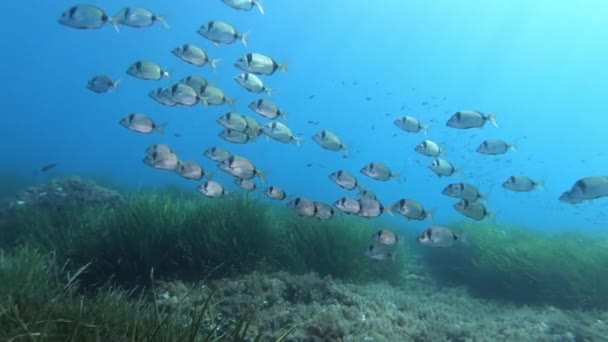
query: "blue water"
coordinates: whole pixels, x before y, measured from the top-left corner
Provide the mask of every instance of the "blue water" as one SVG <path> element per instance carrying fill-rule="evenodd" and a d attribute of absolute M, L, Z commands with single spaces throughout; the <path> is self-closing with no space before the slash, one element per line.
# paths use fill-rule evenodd
<path fill-rule="evenodd" d="M 62 12 L 77 2 L 61 1 L 7 1 L 1 3 L 3 44 L 1 69 L 2 81 L 1 169 L 28 174 L 48 162 L 58 163 L 57 170 L 39 177 L 56 174 L 105 175 L 127 186 L 179 184 L 193 189 L 198 184 L 167 172 L 153 169 L 141 162 L 146 147 L 155 143 L 169 143 L 183 160 L 195 160 L 214 172 L 214 178 L 235 190 L 232 180 L 201 155 L 203 150 L 217 144 L 254 161 L 260 170 L 268 171 L 267 184 L 281 186 L 290 194 L 332 203 L 348 193 L 329 181 L 328 174 L 342 168 L 352 172 L 388 206 L 402 197 L 415 199 L 434 210 L 437 224 L 466 219 L 451 208 L 455 200 L 439 194 L 446 184 L 465 180 L 478 185 L 481 191 L 489 194 L 488 209 L 496 212 L 496 222 L 552 231 L 565 228 L 600 229 L 607 225 L 606 199 L 575 206 L 559 202 L 557 198 L 581 177 L 608 174 L 606 95 L 608 91 L 608 42 L 604 37 L 608 5 L 600 2 L 510 1 L 381 1 L 287 1 L 267 0 L 263 3 L 266 13 L 234 11 L 219 0 L 134 3 L 114 0 L 96 3 L 112 15 L 125 6 L 143 5 L 166 17 L 171 29 L 159 25 L 139 30 L 124 27 L 119 34 L 109 25 L 98 30 L 81 31 L 63 26 L 57 22 Z M 135 60 L 149 59 L 172 71 L 176 81 L 192 73 L 203 76 L 224 90 L 229 97 L 237 97 L 237 111 L 264 120 L 246 107 L 257 96 L 246 92 L 232 79 L 240 72 L 231 64 L 246 52 L 261 52 L 289 65 L 289 72 L 263 78 L 273 92 L 272 98 L 289 113 L 287 124 L 305 139 L 301 147 L 260 138 L 255 144 L 235 145 L 221 140 L 215 119 L 230 107 L 169 108 L 152 101 L 147 94 L 153 88 L 170 86 L 171 80 L 145 81 L 128 76 L 125 71 Z M 425 135 L 404 133 L 392 124 L 395 117 L 408 114 L 430 124 L 429 137 L 447 147 L 446 157 L 462 170 L 455 177 L 438 179 L 426 166 L 431 160 L 412 151 Z M 217 47 L 194 32 L 212 18 L 227 21 L 249 35 L 249 49 L 241 44 Z M 500 129 L 490 125 L 478 130 L 459 131 L 445 127 L 445 122 L 456 110 L 473 109 L 495 113 Z M 212 58 L 223 58 L 217 70 L 194 67 L 179 60 L 169 51 L 186 42 L 204 47 Z M 165 136 L 136 134 L 120 126 L 117 121 L 131 112 L 145 113 L 160 123 L 168 122 Z M 544 191 L 517 194 L 501 188 L 501 183 L 510 175 L 524 174 L 546 182 Z M 321 149 L 310 137 L 322 128 L 337 132 L 351 151 L 347 160 L 337 153 Z M 369 161 L 383 162 L 405 177 L 405 181 L 380 182 L 365 178 L 358 170 Z M 494 157 L 477 154 L 475 148 L 486 138 L 497 138 L 516 143 L 517 151 Z M 123 79 L 119 91 L 100 95 L 84 88 L 87 81 L 99 73 Z M 391 218 L 395 223 L 421 230 L 430 223 Z M 309 120 L 321 121 L 319 127 L 308 124 Z"/>

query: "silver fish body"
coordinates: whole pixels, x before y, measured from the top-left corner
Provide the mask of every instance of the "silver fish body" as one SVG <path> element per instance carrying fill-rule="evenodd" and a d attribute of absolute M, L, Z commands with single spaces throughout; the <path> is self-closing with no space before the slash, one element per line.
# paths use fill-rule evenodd
<path fill-rule="evenodd" d="M 308 199 L 302 197 L 298 197 L 288 203 L 288 206 L 294 209 L 299 216 L 314 217 L 316 212 L 316 207 L 314 202 Z"/>
<path fill-rule="evenodd" d="M 394 173 L 385 165 L 381 163 L 376 162 L 372 162 L 365 165 L 360 171 L 363 174 L 373 179 L 381 181 L 387 181 L 394 178 L 398 178 L 398 174 Z"/>
<path fill-rule="evenodd" d="M 220 147 L 211 147 L 204 151 L 203 154 L 206 157 L 214 161 L 221 162 L 227 159 L 231 156 L 231 153 L 225 149 L 224 149 Z"/>
<path fill-rule="evenodd" d="M 112 22 L 114 26 L 117 31 L 119 30 L 119 25 L 123 25 L 128 26 L 134 28 L 142 28 L 151 26 L 157 22 L 168 28 L 169 27 L 165 19 L 161 16 L 156 15 L 151 11 L 145 8 L 139 7 L 124 7 L 118 14 L 112 18 Z"/>
<path fill-rule="evenodd" d="M 285 64 L 280 64 L 270 57 L 259 53 L 247 53 L 247 54 L 238 59 L 234 65 L 237 68 L 249 73 L 260 75 L 272 75 L 275 71 L 280 70 L 286 72 L 287 68 Z"/>
<path fill-rule="evenodd" d="M 270 138 L 285 143 L 294 143 L 299 146 L 300 144 L 301 138 L 296 137 L 292 132 L 290 128 L 285 125 L 281 123 L 276 121 L 272 121 L 265 125 L 261 129 L 263 133 Z"/>
<path fill-rule="evenodd" d="M 148 95 L 153 99 L 159 103 L 166 106 L 174 106 L 177 104 L 169 97 L 167 97 L 171 94 L 165 89 L 161 88 L 157 88 L 151 91 L 150 91 Z"/>
<path fill-rule="evenodd" d="M 230 44 L 234 43 L 239 38 L 243 44 L 243 45 L 247 46 L 247 40 L 246 40 L 248 33 L 243 34 L 237 31 L 235 27 L 225 22 L 214 20 L 216 21 L 210 21 L 200 27 L 197 33 L 206 38 L 210 40 L 216 45 L 226 44 Z"/>
<path fill-rule="evenodd" d="M 106 75 L 97 75 L 88 81 L 86 87 L 90 90 L 96 93 L 105 93 L 112 89 L 117 89 L 121 80 L 114 80 L 110 77 Z"/>
<path fill-rule="evenodd" d="M 191 44 L 183 44 L 173 49 L 172 52 L 173 54 L 185 62 L 193 65 L 201 67 L 208 63 L 215 70 L 220 59 L 211 59 L 208 55 L 206 51 L 199 47 L 195 45 Z"/>
<path fill-rule="evenodd" d="M 417 220 L 421 221 L 431 217 L 431 213 L 424 208 L 421 204 L 413 200 L 409 199 L 401 199 L 392 206 L 391 210 L 400 214 L 409 220 Z"/>
<path fill-rule="evenodd" d="M 338 136 L 334 133 L 328 130 L 322 130 L 313 135 L 313 140 L 325 149 L 333 151 L 338 151 L 347 149 Z"/>
<path fill-rule="evenodd" d="M 455 183 L 449 184 L 442 190 L 442 194 L 451 197 L 463 199 L 470 201 L 476 201 L 480 199 L 484 199 L 487 197 L 480 193 L 476 187 L 468 183 L 460 182 L 462 183 Z"/>
<path fill-rule="evenodd" d="M 373 234 L 372 234 L 371 238 L 377 241 L 378 243 L 389 246 L 393 246 L 399 242 L 399 237 L 393 232 L 389 230 L 383 229 L 385 230 L 379 230 Z"/>
<path fill-rule="evenodd" d="M 235 178 L 234 182 L 237 185 L 242 189 L 248 191 L 252 191 L 256 189 L 257 187 L 257 185 L 251 179 L 247 179 Z"/>
<path fill-rule="evenodd" d="M 220 183 L 213 181 L 209 180 L 207 181 L 196 188 L 197 191 L 206 196 L 212 198 L 218 198 L 223 196 L 227 194 L 228 193 Z"/>
<path fill-rule="evenodd" d="M 286 113 L 285 113 L 274 103 L 268 100 L 263 99 L 259 99 L 252 102 L 247 106 L 258 114 L 264 117 L 269 119 L 284 118 L 286 117 Z"/>
<path fill-rule="evenodd" d="M 454 128 L 462 129 L 479 128 L 484 126 L 488 121 L 495 126 L 498 127 L 496 120 L 493 114 L 485 114 L 479 111 L 471 110 L 461 110 L 452 115 L 446 124 L 446 126 Z"/>
<path fill-rule="evenodd" d="M 536 188 L 542 187 L 542 183 L 534 180 L 526 176 L 512 176 L 506 179 L 502 184 L 502 187 L 509 190 L 519 192 L 528 192 L 533 190 Z"/>
<path fill-rule="evenodd" d="M 170 73 L 167 71 L 162 69 L 159 65 L 155 63 L 150 61 L 140 60 L 130 66 L 127 70 L 127 74 L 140 79 L 149 80 L 159 80 L 163 78 L 170 78 Z"/>
<path fill-rule="evenodd" d="M 418 242 L 424 245 L 431 247 L 450 247 L 454 245 L 459 239 L 459 235 L 455 234 L 451 229 L 445 227 L 437 226 L 432 226 L 427 229 L 420 234 L 418 238 Z"/>
<path fill-rule="evenodd" d="M 404 116 L 393 121 L 393 123 L 398 127 L 403 130 L 407 132 L 412 133 L 426 132 L 427 126 L 421 124 L 419 120 L 410 116 Z"/>
<path fill-rule="evenodd" d="M 487 217 L 492 217 L 493 213 L 489 212 L 483 204 L 479 202 L 474 202 L 463 199 L 453 205 L 454 208 L 460 213 L 467 217 L 471 218 L 475 220 L 480 221 Z"/>
<path fill-rule="evenodd" d="M 266 92 L 269 96 L 271 93 L 271 89 L 267 88 L 263 82 L 259 77 L 252 73 L 241 73 L 235 77 L 235 81 L 242 87 L 246 90 L 253 93 L 259 93 Z"/>
<path fill-rule="evenodd" d="M 453 175 L 457 170 L 450 162 L 444 159 L 440 158 L 435 158 L 428 166 L 437 176 L 442 177 L 448 177 Z"/>
<path fill-rule="evenodd" d="M 479 146 L 476 151 L 479 153 L 489 155 L 496 155 L 503 154 L 511 150 L 515 150 L 514 146 L 505 142 L 505 141 L 497 139 L 489 139 L 482 142 Z"/>
<path fill-rule="evenodd" d="M 261 4 L 260 0 L 221 0 L 223 3 L 234 9 L 244 11 L 249 11 L 254 7 L 258 8 L 261 14 L 264 14 L 264 11 L 261 5 Z"/>
<path fill-rule="evenodd" d="M 143 114 L 132 113 L 127 116 L 121 119 L 119 123 L 124 127 L 136 132 L 147 134 L 157 131 L 161 133 L 163 132 L 163 125 L 158 125 L 149 117 Z"/>
<path fill-rule="evenodd" d="M 438 144 L 430 140 L 424 140 L 417 145 L 416 146 L 414 150 L 419 153 L 426 156 L 433 157 L 438 157 L 443 151 L 439 146 Z"/>
<path fill-rule="evenodd" d="M 580 179 L 574 184 L 570 190 L 565 192 L 560 196 L 559 200 L 567 203 L 574 204 L 582 203 L 583 201 L 587 201 L 597 199 L 604 197 L 608 197 L 608 176 L 592 176 Z"/>
<path fill-rule="evenodd" d="M 354 175 L 349 172 L 345 170 L 340 170 L 330 173 L 329 178 L 341 187 L 347 190 L 353 190 L 360 187 L 357 179 Z"/>
<path fill-rule="evenodd" d="M 110 21 L 111 18 L 100 8 L 93 5 L 82 4 L 74 6 L 63 12 L 58 22 L 63 25 L 78 29 L 96 29 L 100 28 Z"/>
<path fill-rule="evenodd" d="M 287 196 L 286 192 L 282 189 L 276 186 L 270 186 L 263 192 L 269 197 L 276 200 L 283 200 L 287 198 Z"/>

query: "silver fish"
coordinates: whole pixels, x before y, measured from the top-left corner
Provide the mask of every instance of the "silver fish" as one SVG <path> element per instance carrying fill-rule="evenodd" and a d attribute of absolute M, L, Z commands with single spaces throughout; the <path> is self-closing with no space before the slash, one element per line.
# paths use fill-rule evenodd
<path fill-rule="evenodd" d="M 478 202 L 474 202 L 462 199 L 453 205 L 456 210 L 465 216 L 471 218 L 475 220 L 480 221 L 487 217 L 492 217 L 495 215 L 491 212 L 487 211 L 486 207 L 482 203 Z"/>
<path fill-rule="evenodd" d="M 199 47 L 195 45 L 191 44 L 183 44 L 173 49 L 172 52 L 173 54 L 185 62 L 193 65 L 201 67 L 208 63 L 211 67 L 215 69 L 220 59 L 211 59 L 208 55 L 206 51 Z"/>
<path fill-rule="evenodd" d="M 450 247 L 454 245 L 461 237 L 453 232 L 449 228 L 438 226 L 432 226 L 427 229 L 421 233 L 417 240 L 422 244 L 431 247 Z"/>
<path fill-rule="evenodd" d="M 386 212 L 391 215 L 392 214 L 389 208 L 385 208 L 377 199 L 366 197 L 362 197 L 358 200 L 360 205 L 360 210 L 357 214 L 358 216 L 366 218 L 374 218 L 379 216 Z"/>
<path fill-rule="evenodd" d="M 220 147 L 211 147 L 204 151 L 203 154 L 206 157 L 214 161 L 221 162 L 230 157 L 232 155 L 227 150 Z"/>
<path fill-rule="evenodd" d="M 289 143 L 294 142 L 298 147 L 303 138 L 296 137 L 292 132 L 290 128 L 285 125 L 281 123 L 276 121 L 272 121 L 267 124 L 261 128 L 262 132 L 270 138 L 285 143 Z"/>
<path fill-rule="evenodd" d="M 386 251 L 382 245 L 377 243 L 373 244 L 372 244 L 364 251 L 364 255 L 376 261 L 383 261 L 390 260 L 394 262 L 395 258 L 395 252 L 390 252 Z"/>
<path fill-rule="evenodd" d="M 313 136 L 313 140 L 319 144 L 322 148 L 334 151 L 347 150 L 347 148 L 336 134 L 328 130 L 323 130 L 318 132 Z"/>
<path fill-rule="evenodd" d="M 536 188 L 543 188 L 543 183 L 539 181 L 532 180 L 532 179 L 526 176 L 512 176 L 503 182 L 502 186 L 507 189 L 518 192 L 528 192 L 533 190 Z"/>
<path fill-rule="evenodd" d="M 239 58 L 234 65 L 237 68 L 250 73 L 261 75 L 272 75 L 275 71 L 280 70 L 287 73 L 287 64 L 280 64 L 270 57 L 259 53 L 247 53 L 247 54 Z"/>
<path fill-rule="evenodd" d="M 80 4 L 69 8 L 69 9 L 62 13 L 61 18 L 57 21 L 61 24 L 70 27 L 80 29 L 96 29 L 100 28 L 110 21 L 111 23 L 111 18 L 101 9 L 97 6 L 85 4 Z"/>
<path fill-rule="evenodd" d="M 257 176 L 263 182 L 265 182 L 263 172 L 257 169 L 255 165 L 249 160 L 243 157 L 235 155 L 232 155 L 227 159 L 221 162 L 217 165 L 220 169 L 226 172 L 235 177 L 243 179 L 251 179 Z"/>
<path fill-rule="evenodd" d="M 399 177 L 398 173 L 393 173 L 387 166 L 381 163 L 372 162 L 365 165 L 360 171 L 363 174 L 373 179 L 383 181 L 387 181 L 391 179 L 395 179 Z"/>
<path fill-rule="evenodd" d="M 172 171 L 176 169 L 178 164 L 179 160 L 178 156 L 174 153 L 170 152 L 157 151 L 153 151 L 146 156 L 143 161 L 144 163 L 157 169 L 170 170 Z"/>
<path fill-rule="evenodd" d="M 162 69 L 159 65 L 155 63 L 150 61 L 140 60 L 130 66 L 127 70 L 127 74 L 141 79 L 148 80 L 159 80 L 163 78 L 170 78 L 171 76 L 169 72 Z"/>
<path fill-rule="evenodd" d="M 320 202 L 314 202 L 315 208 L 315 212 L 314 217 L 320 220 L 328 220 L 332 218 L 336 215 L 336 213 L 332 207 L 324 203 Z"/>
<path fill-rule="evenodd" d="M 487 115 L 481 112 L 472 110 L 463 110 L 457 112 L 450 118 L 446 124 L 449 127 L 463 129 L 478 128 L 484 126 L 486 122 L 490 122 L 492 124 L 496 127 L 498 127 L 496 120 L 493 114 L 489 114 Z"/>
<path fill-rule="evenodd" d="M 334 206 L 344 212 L 348 214 L 355 215 L 360 213 L 361 211 L 361 204 L 358 199 L 348 198 L 349 197 L 344 197 L 334 202 Z"/>
<path fill-rule="evenodd" d="M 250 103 L 250 104 L 247 106 L 258 114 L 266 118 L 271 119 L 275 119 L 279 117 L 285 119 L 288 115 L 280 109 L 276 104 L 268 100 L 263 99 L 259 99 Z"/>
<path fill-rule="evenodd" d="M 400 214 L 409 220 L 417 220 L 421 221 L 427 219 L 427 218 L 432 219 L 432 212 L 428 211 L 419 203 L 413 200 L 409 199 L 401 199 L 392 206 L 391 210 Z"/>
<path fill-rule="evenodd" d="M 329 178 L 341 187 L 347 190 L 361 189 L 357 179 L 354 175 L 349 172 L 345 170 L 339 170 L 329 174 Z"/>
<path fill-rule="evenodd" d="M 378 243 L 389 246 L 392 246 L 398 243 L 400 239 L 399 238 L 395 233 L 389 230 L 383 229 L 384 230 L 379 230 L 373 234 L 372 234 L 371 238 L 377 241 Z"/>
<path fill-rule="evenodd" d="M 248 11 L 252 9 L 254 7 L 258 8 L 261 14 L 264 14 L 264 11 L 261 5 L 260 0 L 221 0 L 223 3 L 234 9 L 244 11 Z"/>
<path fill-rule="evenodd" d="M 112 22 L 116 30 L 119 31 L 119 25 L 123 25 L 135 28 L 139 28 L 148 27 L 158 22 L 167 28 L 169 27 L 164 17 L 155 14 L 149 10 L 145 8 L 139 7 L 126 7 L 121 10 L 117 15 L 112 18 Z"/>
<path fill-rule="evenodd" d="M 253 93 L 259 93 L 266 92 L 270 97 L 271 93 L 271 89 L 265 86 L 263 82 L 259 77 L 252 73 L 241 73 L 235 77 L 235 81 L 240 85 L 246 90 Z"/>
<path fill-rule="evenodd" d="M 179 105 L 186 106 L 194 106 L 199 103 L 201 98 L 197 95 L 196 91 L 191 87 L 183 83 L 177 83 L 163 91 L 162 96 L 170 99 L 175 103 Z"/>
<path fill-rule="evenodd" d="M 253 137 L 243 132 L 241 132 L 226 128 L 218 134 L 223 139 L 229 142 L 240 144 L 245 144 L 249 142 L 253 141 Z"/>
<path fill-rule="evenodd" d="M 202 178 L 207 175 L 202 167 L 198 163 L 191 161 L 179 161 L 176 170 L 176 172 L 186 179 L 196 180 L 200 180 Z"/>
<path fill-rule="evenodd" d="M 114 80 L 110 77 L 106 75 L 98 75 L 90 79 L 87 83 L 86 88 L 96 93 L 105 93 L 112 89 L 118 89 L 119 83 L 120 85 L 120 80 Z"/>
<path fill-rule="evenodd" d="M 314 217 L 316 212 L 316 207 L 314 202 L 306 198 L 298 197 L 288 203 L 288 206 L 295 209 L 297 214 L 300 216 L 310 217 Z"/>
<path fill-rule="evenodd" d="M 443 152 L 442 148 L 440 148 L 438 144 L 430 140 L 424 140 L 417 145 L 416 146 L 414 150 L 419 153 L 426 156 L 433 157 L 437 157 Z"/>
<path fill-rule="evenodd" d="M 209 83 L 207 80 L 202 77 L 198 76 L 191 75 L 184 78 L 179 82 L 187 85 L 194 89 L 199 97 L 200 97 L 208 85 Z"/>
<path fill-rule="evenodd" d="M 144 114 L 132 113 L 125 117 L 118 122 L 123 126 L 133 131 L 141 133 L 148 134 L 156 131 L 162 134 L 164 131 L 164 125 L 158 125 L 150 118 Z"/>
<path fill-rule="evenodd" d="M 453 175 L 457 170 L 450 162 L 444 159 L 440 158 L 435 158 L 428 166 L 437 176 L 442 177 L 448 177 Z"/>
<path fill-rule="evenodd" d="M 243 44 L 243 45 L 247 46 L 247 40 L 248 32 L 243 34 L 237 31 L 235 27 L 227 23 L 220 21 L 214 20 L 216 21 L 210 21 L 200 27 L 197 33 L 206 38 L 212 41 L 215 45 L 226 44 L 230 44 L 234 43 L 239 38 Z"/>
<path fill-rule="evenodd" d="M 247 191 L 252 191 L 256 189 L 257 187 L 257 185 L 251 179 L 247 179 L 235 178 L 234 182 L 237 185 L 241 188 Z"/>
<path fill-rule="evenodd" d="M 175 153 L 168 145 L 164 144 L 154 144 L 146 149 L 146 153 L 148 154 L 152 154 L 153 152 L 164 153 L 171 153 L 175 154 Z"/>
<path fill-rule="evenodd" d="M 422 125 L 419 120 L 410 116 L 404 116 L 393 121 L 393 123 L 398 127 L 407 132 L 411 133 L 415 133 L 422 132 L 426 133 L 428 126 Z"/>
<path fill-rule="evenodd" d="M 228 194 L 228 193 L 220 183 L 213 181 L 209 180 L 207 181 L 196 188 L 197 191 L 206 196 L 212 198 L 218 198 Z"/>
<path fill-rule="evenodd" d="M 240 114 L 233 112 L 229 112 L 220 116 L 216 121 L 221 125 L 228 129 L 240 132 L 245 132 L 247 129 L 247 122 L 244 116 Z"/>
<path fill-rule="evenodd" d="M 505 141 L 496 139 L 489 139 L 482 142 L 479 146 L 476 151 L 479 153 L 489 155 L 496 155 L 503 154 L 510 150 L 516 151 L 514 145 L 506 143 Z"/>
<path fill-rule="evenodd" d="M 224 104 L 228 104 L 234 111 L 236 99 L 226 97 L 223 91 L 219 88 L 211 84 L 207 84 L 202 90 L 200 94 L 201 102 L 206 106 L 212 105 L 217 106 L 223 105 Z"/>
<path fill-rule="evenodd" d="M 166 90 L 162 88 L 157 88 L 149 92 L 149 96 L 156 101 L 161 104 L 167 106 L 174 106 L 177 104 L 170 98 L 166 96 L 168 96 L 168 92 L 164 91 Z"/>
<path fill-rule="evenodd" d="M 442 190 L 442 194 L 451 197 L 463 199 L 470 201 L 476 201 L 480 199 L 486 199 L 485 195 L 480 193 L 476 187 L 468 183 L 453 183 L 448 185 Z"/>
<path fill-rule="evenodd" d="M 577 204 L 585 201 L 592 200 L 604 197 L 608 197 L 608 176 L 592 176 L 580 179 L 574 184 L 570 190 L 563 193 L 559 198 L 560 201 L 572 204 Z"/>
<path fill-rule="evenodd" d="M 247 123 L 247 128 L 244 132 L 255 139 L 257 137 L 261 134 L 262 134 L 262 128 L 259 122 L 253 118 L 248 116 L 244 116 L 245 119 Z"/>
<path fill-rule="evenodd" d="M 270 186 L 263 192 L 269 197 L 276 200 L 283 200 L 287 198 L 287 195 L 284 190 L 278 187 L 274 186 Z"/>

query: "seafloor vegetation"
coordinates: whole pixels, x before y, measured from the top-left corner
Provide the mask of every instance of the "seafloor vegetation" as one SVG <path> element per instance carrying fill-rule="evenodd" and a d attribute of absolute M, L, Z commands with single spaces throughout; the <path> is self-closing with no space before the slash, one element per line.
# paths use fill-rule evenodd
<path fill-rule="evenodd" d="M 324 341 L 496 341 L 517 340 L 552 341 L 599 341 L 607 335 L 608 281 L 608 238 L 577 233 L 544 234 L 522 228 L 489 226 L 485 224 L 454 224 L 455 230 L 466 234 L 466 243 L 443 249 L 427 249 L 414 243 L 417 232 L 406 231 L 403 244 L 398 246 L 395 262 L 374 262 L 362 253 L 371 242 L 370 235 L 379 228 L 380 220 L 365 220 L 344 216 L 328 221 L 300 218 L 286 208 L 239 193 L 216 201 L 177 189 L 145 190 L 125 194 L 76 177 L 51 181 L 22 191 L 0 207 L 0 341 L 38 340 L 177 341 L 249 340 Z M 391 227 L 402 233 L 402 227 Z"/>

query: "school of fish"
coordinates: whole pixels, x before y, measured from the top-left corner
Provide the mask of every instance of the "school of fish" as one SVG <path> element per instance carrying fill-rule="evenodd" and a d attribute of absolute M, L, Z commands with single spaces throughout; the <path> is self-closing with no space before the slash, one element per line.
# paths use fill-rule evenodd
<path fill-rule="evenodd" d="M 167 87 L 151 89 L 148 96 L 163 106 L 228 106 L 230 111 L 218 117 L 216 121 L 222 128 L 218 136 L 225 141 L 236 144 L 244 144 L 254 141 L 262 134 L 278 142 L 299 146 L 303 138 L 295 135 L 290 127 L 280 121 L 289 115 L 274 101 L 261 97 L 249 103 L 247 107 L 258 116 L 271 121 L 263 125 L 254 117 L 236 112 L 235 99 L 227 96 L 224 91 L 202 77 L 190 75 Z M 331 219 L 340 213 L 366 218 L 375 218 L 385 213 L 391 215 L 398 214 L 409 220 L 432 220 L 433 212 L 411 198 L 403 198 L 388 206 L 384 206 L 373 193 L 365 189 L 354 174 L 343 168 L 329 173 L 329 179 L 338 186 L 349 191 L 357 190 L 356 196 L 338 198 L 332 205 L 303 197 L 291 197 L 284 189 L 274 184 L 261 191 L 271 199 L 286 202 L 298 215 L 323 220 Z M 125 7 L 112 17 L 101 8 L 86 3 L 70 7 L 60 15 L 58 22 L 67 27 L 84 30 L 99 29 L 110 24 L 118 33 L 125 27 L 140 29 L 157 24 L 170 28 L 165 18 L 144 7 Z M 174 172 L 184 178 L 198 181 L 208 178 L 194 189 L 206 197 L 217 198 L 230 194 L 224 185 L 211 179 L 212 173 L 195 161 L 182 160 L 171 147 L 163 144 L 156 144 L 146 149 L 143 162 L 154 168 Z M 249 93 L 271 96 L 272 91 L 263 78 L 272 76 L 277 71 L 288 72 L 288 65 L 260 52 L 249 52 L 238 58 L 233 64 L 238 73 L 233 80 Z M 243 156 L 236 155 L 219 146 L 212 146 L 203 151 L 203 156 L 216 163 L 218 169 L 234 177 L 234 184 L 244 191 L 257 190 L 256 178 L 265 183 L 264 172 L 257 168 L 254 162 Z M 486 208 L 487 195 L 481 193 L 473 183 L 455 182 L 443 188 L 442 194 L 456 199 L 453 208 L 465 217 L 478 221 L 495 215 Z M 248 48 L 248 31 L 243 32 L 232 24 L 218 20 L 202 22 L 196 32 L 201 38 L 217 46 L 239 42 Z M 575 204 L 608 196 L 608 176 L 591 176 L 577 180 L 570 190 L 564 191 L 559 200 L 566 203 Z M 459 171 L 444 155 L 444 147 L 429 139 L 424 139 L 412 150 L 431 159 L 427 167 L 439 177 L 450 177 Z M 402 239 L 390 230 L 380 229 L 370 237 L 373 242 L 362 252 L 375 261 L 394 260 L 397 246 Z M 446 122 L 447 127 L 463 130 L 478 129 L 488 124 L 499 127 L 495 115 L 475 110 L 457 110 Z M 466 240 L 464 235 L 442 226 L 432 225 L 420 234 L 416 241 L 428 247 L 449 247 Z M 182 44 L 169 51 L 183 62 L 194 66 L 216 68 L 222 58 L 211 58 L 203 47 L 191 44 Z M 171 72 L 154 62 L 142 59 L 133 62 L 126 70 L 126 74 L 139 80 L 152 81 L 172 78 Z M 141 113 L 130 113 L 119 121 L 120 125 L 131 131 L 144 134 L 163 133 L 165 124 L 156 123 L 151 117 Z M 310 138 L 323 149 L 343 153 L 342 157 L 348 157 L 348 148 L 336 132 L 322 128 Z M 380 161 L 371 161 L 360 168 L 359 173 L 374 180 L 385 182 L 401 177 Z M 517 192 L 529 192 L 543 187 L 543 183 L 524 175 L 512 175 L 501 184 L 504 189 Z M 117 89 L 122 82 L 108 75 L 95 75 L 87 81 L 86 88 L 94 93 L 103 94 Z M 497 139 L 489 139 L 482 142 L 475 152 L 491 156 L 504 154 L 516 150 L 514 144 Z M 428 126 L 411 116 L 403 116 L 392 122 L 400 129 L 410 134 L 426 133 Z M 264 11 L 259 0 L 219 0 L 235 10 L 249 11 L 255 8 L 263 15 Z"/>

